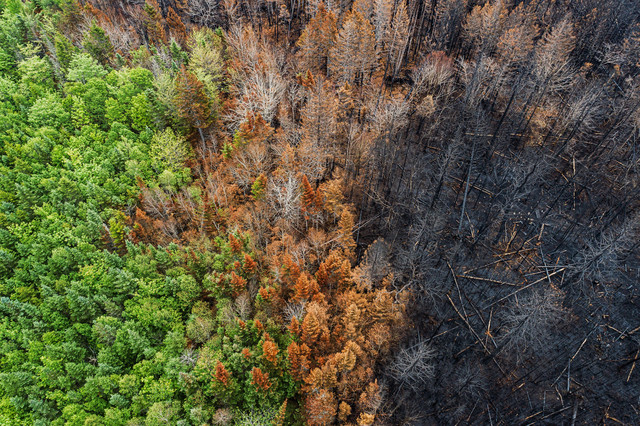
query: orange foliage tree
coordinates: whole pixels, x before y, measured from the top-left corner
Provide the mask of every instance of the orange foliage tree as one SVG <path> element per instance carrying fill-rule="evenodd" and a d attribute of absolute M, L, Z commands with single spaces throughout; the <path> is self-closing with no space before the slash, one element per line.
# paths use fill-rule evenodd
<path fill-rule="evenodd" d="M 223 364 L 219 361 L 218 361 L 215 368 L 215 379 L 217 380 L 225 386 L 229 385 L 230 374 L 226 369 Z"/>

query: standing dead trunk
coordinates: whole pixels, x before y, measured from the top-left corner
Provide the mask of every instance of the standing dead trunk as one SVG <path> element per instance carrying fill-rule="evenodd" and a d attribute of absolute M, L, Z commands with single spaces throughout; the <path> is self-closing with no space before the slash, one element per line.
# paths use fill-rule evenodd
<path fill-rule="evenodd" d="M 459 236 L 462 229 L 462 225 L 465 212 L 466 205 L 467 199 L 470 183 L 470 179 L 473 163 L 475 152 L 477 139 L 474 140 L 470 157 L 465 189 L 461 211 L 460 216 L 458 229 L 457 232 Z"/>

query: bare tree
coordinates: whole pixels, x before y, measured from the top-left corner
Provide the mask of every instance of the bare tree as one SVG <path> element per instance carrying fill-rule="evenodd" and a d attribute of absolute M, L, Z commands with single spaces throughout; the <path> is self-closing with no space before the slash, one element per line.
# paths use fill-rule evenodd
<path fill-rule="evenodd" d="M 449 97 L 454 89 L 453 84 L 453 78 L 455 71 L 453 61 L 442 52 L 435 52 L 428 55 L 412 74 L 414 82 L 412 89 L 412 97 L 419 97 L 425 95 L 430 95 L 437 102 L 445 99 Z"/>
<path fill-rule="evenodd" d="M 286 62 L 282 52 L 275 51 L 271 46 L 258 40 L 257 35 L 249 28 L 233 27 L 229 32 L 229 45 L 237 55 L 239 61 L 232 73 L 235 93 L 238 99 L 236 107 L 228 113 L 226 118 L 231 124 L 232 128 L 237 129 L 241 123 L 250 113 L 259 114 L 268 122 L 272 122 L 275 117 L 281 102 L 287 92 L 287 84 L 281 75 L 282 68 Z"/>
<path fill-rule="evenodd" d="M 611 280 L 615 274 L 616 269 L 619 265 L 620 261 L 630 248 L 637 246 L 638 236 L 638 231 L 640 231 L 640 219 L 637 215 L 627 219 L 619 226 L 610 228 L 599 234 L 587 240 L 584 247 L 576 256 L 572 266 L 581 281 L 589 280 L 604 283 Z"/>
<path fill-rule="evenodd" d="M 277 176 L 268 181 L 267 198 L 277 219 L 284 219 L 288 224 L 296 224 L 301 216 L 301 206 L 300 199 L 301 195 L 300 188 L 300 181 L 291 173 L 281 176 Z"/>
<path fill-rule="evenodd" d="M 565 19 L 556 26 L 548 31 L 543 37 L 542 41 L 536 46 L 535 65 L 534 72 L 541 86 L 546 87 L 548 86 L 547 90 L 554 92 L 566 89 L 573 84 L 573 77 L 575 73 L 571 65 L 570 56 L 569 56 L 575 45 L 575 36 L 573 30 L 573 26 L 569 20 Z"/>
<path fill-rule="evenodd" d="M 235 162 L 235 167 L 231 170 L 237 183 L 241 188 L 245 189 L 249 188 L 260 174 L 266 172 L 270 165 L 270 158 L 266 143 L 262 141 L 252 141 L 252 142 L 234 151 L 233 158 Z"/>
<path fill-rule="evenodd" d="M 518 361 L 522 360 L 524 351 L 542 351 L 551 338 L 552 329 L 562 320 L 566 313 L 562 306 L 564 296 L 563 292 L 551 285 L 547 288 L 533 290 L 526 296 L 516 296 L 503 314 L 501 327 L 503 332 L 498 339 L 502 345 L 501 352 L 513 352 Z"/>
<path fill-rule="evenodd" d="M 395 381 L 399 383 L 400 387 L 409 389 L 415 392 L 420 392 L 435 376 L 435 359 L 436 351 L 426 341 L 420 340 L 418 342 L 408 347 L 402 349 L 398 352 L 388 368 L 388 373 Z"/>
<path fill-rule="evenodd" d="M 220 0 L 189 0 L 189 15 L 192 21 L 197 23 L 200 25 L 208 27 L 214 27 L 221 23 L 219 6 Z M 225 1 L 225 10 L 230 18 L 235 17 L 233 6 L 228 6 L 228 4 L 235 4 L 236 2 Z"/>

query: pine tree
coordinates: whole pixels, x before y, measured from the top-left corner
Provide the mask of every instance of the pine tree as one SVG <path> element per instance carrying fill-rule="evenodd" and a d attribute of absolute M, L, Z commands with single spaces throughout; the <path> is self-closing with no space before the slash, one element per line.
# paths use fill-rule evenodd
<path fill-rule="evenodd" d="M 146 0 L 144 7 L 145 17 L 144 21 L 147 31 L 147 36 L 149 44 L 153 45 L 166 44 L 167 40 L 165 31 L 162 22 L 162 14 L 159 6 L 156 0 Z"/>
<path fill-rule="evenodd" d="M 210 123 L 211 119 L 210 101 L 205 91 L 204 86 L 193 73 L 189 72 L 183 65 L 176 79 L 176 106 L 180 117 L 196 128 L 197 128 L 204 144 L 204 136 L 201 129 L 208 127 Z"/>
<path fill-rule="evenodd" d="M 246 273 L 250 275 L 252 275 L 256 273 L 257 269 L 257 262 L 254 261 L 249 255 L 245 253 L 244 255 L 243 268 Z"/>
<path fill-rule="evenodd" d="M 336 117 L 337 101 L 330 83 L 322 78 L 317 78 L 316 82 L 309 86 L 307 102 L 301 111 L 302 123 L 302 139 L 298 145 L 296 152 L 300 160 L 300 172 L 306 175 L 309 180 L 314 181 L 320 180 L 323 176 L 330 157 L 336 155 L 340 142 L 337 137 L 337 122 Z"/>
<path fill-rule="evenodd" d="M 362 424 L 371 424 L 373 421 L 374 415 L 364 415 L 365 412 L 371 413 L 372 412 L 376 412 L 380 405 L 381 399 L 380 388 L 376 379 L 375 381 L 368 383 L 359 398 L 358 403 L 359 409 L 363 412 L 360 417 L 365 417 L 371 422 Z"/>
<path fill-rule="evenodd" d="M 254 320 L 254 325 L 258 331 L 264 331 L 264 326 L 260 320 L 259 319 L 255 319 L 257 320 Z"/>
<path fill-rule="evenodd" d="M 315 315 L 311 313 L 307 313 L 303 321 L 302 328 L 302 340 L 309 345 L 313 345 L 316 341 L 320 335 L 321 331 L 320 324 L 318 319 Z"/>
<path fill-rule="evenodd" d="M 264 193 L 266 188 L 267 180 L 266 176 L 264 174 L 260 174 L 256 179 L 252 185 L 251 190 L 252 196 L 256 201 L 260 200 L 264 197 Z"/>
<path fill-rule="evenodd" d="M 391 71 L 394 79 L 396 77 L 403 63 L 409 37 L 409 21 L 404 0 L 399 0 L 397 4 L 386 44 L 388 52 L 387 58 L 388 61 L 387 72 Z"/>
<path fill-rule="evenodd" d="M 315 16 L 309 22 L 303 31 L 296 44 L 300 49 L 300 53 L 303 67 L 308 69 L 326 71 L 329 51 L 335 40 L 337 32 L 336 22 L 336 18 L 333 12 L 325 8 L 324 4 L 321 4 Z"/>
<path fill-rule="evenodd" d="M 375 416 L 374 414 L 366 413 L 361 413 L 358 417 L 357 422 L 358 426 L 368 426 L 373 425 L 373 424 L 375 420 Z"/>
<path fill-rule="evenodd" d="M 356 355 L 351 347 L 347 346 L 339 353 L 335 357 L 336 363 L 336 367 L 338 371 L 343 373 L 351 371 L 354 369 L 356 362 Z"/>
<path fill-rule="evenodd" d="M 545 33 L 542 39 L 538 44 L 535 59 L 535 63 L 534 72 L 539 81 L 549 85 L 552 90 L 560 90 L 569 86 L 573 83 L 573 77 L 575 73 L 571 68 L 571 61 L 569 57 L 570 53 L 574 49 L 576 40 L 572 23 L 565 19 L 550 30 Z"/>
<path fill-rule="evenodd" d="M 346 422 L 352 410 L 350 405 L 342 400 L 339 405 L 338 414 L 338 418 L 340 422 Z"/>
<path fill-rule="evenodd" d="M 302 186 L 302 201 L 303 205 L 302 208 L 306 219 L 308 219 L 308 214 L 314 212 L 316 203 L 315 204 L 316 195 L 314 190 L 308 180 L 307 176 L 303 175 L 301 186 Z"/>
<path fill-rule="evenodd" d="M 233 253 L 240 253 L 242 249 L 242 243 L 239 239 L 235 237 L 233 233 L 229 233 L 229 244 L 231 249 Z"/>
<path fill-rule="evenodd" d="M 86 110 L 86 106 L 84 100 L 81 98 L 76 96 L 72 96 L 73 102 L 71 109 L 71 120 L 73 125 L 76 129 L 80 129 L 84 126 L 90 123 L 90 118 Z"/>
<path fill-rule="evenodd" d="M 522 3 L 509 14 L 507 21 L 508 27 L 500 37 L 497 46 L 497 57 L 506 65 L 515 68 L 526 61 L 533 50 L 534 42 L 539 36 L 539 27 L 534 23 L 535 19 L 532 13 L 526 9 L 524 3 Z"/>
<path fill-rule="evenodd" d="M 84 47 L 89 54 L 99 62 L 104 65 L 107 65 L 113 56 L 114 50 L 113 46 L 109 38 L 106 34 L 104 30 L 93 21 L 89 30 L 85 36 L 83 42 Z"/>
<path fill-rule="evenodd" d="M 375 0 L 373 24 L 374 24 L 376 40 L 379 50 L 383 54 L 386 52 L 385 45 L 389 42 L 390 38 L 389 34 L 390 32 L 391 22 L 393 14 L 393 8 L 394 4 L 393 0 Z"/>
<path fill-rule="evenodd" d="M 251 358 L 251 353 L 249 349 L 247 348 L 243 348 L 243 351 L 242 349 L 241 353 L 243 357 L 243 358 L 247 360 Z"/>
<path fill-rule="evenodd" d="M 329 72 L 333 76 L 340 82 L 362 82 L 371 75 L 377 64 L 377 57 L 375 49 L 375 36 L 373 27 L 368 19 L 366 19 L 357 11 L 352 11 L 345 17 L 343 25 L 338 34 L 337 41 L 330 51 L 329 58 Z"/>
<path fill-rule="evenodd" d="M 356 245 L 352 235 L 354 227 L 354 215 L 347 209 L 343 209 L 339 222 L 339 240 L 345 249 L 352 250 Z"/>
<path fill-rule="evenodd" d="M 335 179 L 325 183 L 321 186 L 324 197 L 324 210 L 338 218 L 343 208 L 343 201 L 344 197 L 343 192 L 343 184 L 342 179 Z"/>
<path fill-rule="evenodd" d="M 313 295 L 318 292 L 318 284 L 307 272 L 303 272 L 298 278 L 294 287 L 295 293 L 294 300 L 301 301 L 307 301 L 311 299 Z"/>
<path fill-rule="evenodd" d="M 231 273 L 231 279 L 230 281 L 231 287 L 234 293 L 237 294 L 241 293 L 246 287 L 247 283 L 246 279 L 236 274 L 234 270 Z"/>
<path fill-rule="evenodd" d="M 481 52 L 490 53 L 494 50 L 506 18 L 507 10 L 502 0 L 487 1 L 484 6 L 476 5 L 467 17 L 464 27 L 466 37 L 474 44 L 478 47 Z"/>
<path fill-rule="evenodd" d="M 173 8 L 169 7 L 166 21 L 171 33 L 180 45 L 184 46 L 187 36 L 187 32 L 186 27 L 181 18 Z"/>
<path fill-rule="evenodd" d="M 293 335 L 298 336 L 300 335 L 301 327 L 300 329 L 300 324 L 297 318 L 292 316 L 289 326 L 287 327 L 288 329 Z"/>
<path fill-rule="evenodd" d="M 331 272 L 329 271 L 327 263 L 323 261 L 320 265 L 316 273 L 316 278 L 320 286 L 324 287 L 329 283 L 330 275 Z"/>
<path fill-rule="evenodd" d="M 309 347 L 305 343 L 299 344 L 294 341 L 289 346 L 287 350 L 291 373 L 294 380 L 302 381 L 308 372 L 310 367 L 310 363 L 309 359 L 310 351 Z"/>
<path fill-rule="evenodd" d="M 83 18 L 82 13 L 82 7 L 77 0 L 60 0 L 59 5 L 62 11 L 62 18 L 60 24 L 60 28 L 69 29 L 73 29 L 78 27 Z"/>
<path fill-rule="evenodd" d="M 315 208 L 320 212 L 322 212 L 324 208 L 324 196 L 323 191 L 319 188 L 318 188 L 315 193 L 314 204 Z"/>
<path fill-rule="evenodd" d="M 263 344 L 263 357 L 269 362 L 274 365 L 278 362 L 277 356 L 279 352 L 278 346 L 276 345 L 267 333 L 265 333 L 265 340 Z"/>
<path fill-rule="evenodd" d="M 295 262 L 289 254 L 283 255 L 282 263 L 284 267 L 286 273 L 291 282 L 295 282 L 301 274 L 301 269 L 299 265 Z"/>
<path fill-rule="evenodd" d="M 385 290 L 379 290 L 375 292 L 375 297 L 373 301 L 372 312 L 372 316 L 375 320 L 380 321 L 389 321 L 393 320 L 395 314 L 394 310 L 392 294 Z"/>
<path fill-rule="evenodd" d="M 264 372 L 258 367 L 253 367 L 251 372 L 252 376 L 252 380 L 251 384 L 255 386 L 258 389 L 264 391 L 268 390 L 273 384 L 269 381 L 269 374 Z"/>
<path fill-rule="evenodd" d="M 109 233 L 115 247 L 118 253 L 122 255 L 126 253 L 126 231 L 124 223 L 126 219 L 125 215 L 121 212 L 119 212 L 109 220 Z"/>
<path fill-rule="evenodd" d="M 186 43 L 190 52 L 189 56 L 188 67 L 189 71 L 193 72 L 204 85 L 207 93 L 211 100 L 215 104 L 222 85 L 224 85 L 225 73 L 226 66 L 224 53 L 225 49 L 225 43 L 223 37 L 219 33 L 208 28 L 202 28 L 191 32 Z"/>
<path fill-rule="evenodd" d="M 349 339 L 356 339 L 358 335 L 358 329 L 360 322 L 361 313 L 360 310 L 355 303 L 351 303 L 346 310 L 343 323 L 344 323 L 345 336 Z"/>
<path fill-rule="evenodd" d="M 356 11 L 362 15 L 366 19 L 372 19 L 374 16 L 375 7 L 377 6 L 377 0 L 356 0 L 353 2 L 352 9 L 354 11 Z"/>
<path fill-rule="evenodd" d="M 54 41 L 55 51 L 57 57 L 60 63 L 62 71 L 66 73 L 71 62 L 73 54 L 74 47 L 67 37 L 61 34 L 56 34 Z"/>
<path fill-rule="evenodd" d="M 152 162 L 152 166 L 157 173 L 161 173 L 165 170 L 176 172 L 183 168 L 185 162 L 189 158 L 190 152 L 190 148 L 189 144 L 184 137 L 175 134 L 171 128 L 167 127 L 164 131 L 155 133 L 151 141 L 149 149 L 149 155 Z M 142 92 L 140 95 L 145 96 Z"/>
<path fill-rule="evenodd" d="M 320 389 L 319 391 L 307 397 L 305 404 L 305 416 L 307 421 L 310 426 L 323 426 L 332 424 L 335 418 L 337 410 L 335 397 L 332 392 L 328 391 L 325 389 Z"/>
<path fill-rule="evenodd" d="M 276 416 L 273 421 L 273 426 L 284 426 L 285 419 L 286 417 L 287 399 L 286 398 L 280 407 Z"/>
<path fill-rule="evenodd" d="M 219 361 L 217 361 L 215 369 L 215 379 L 224 385 L 225 387 L 228 386 L 230 377 L 230 373 L 226 370 L 225 366 Z"/>

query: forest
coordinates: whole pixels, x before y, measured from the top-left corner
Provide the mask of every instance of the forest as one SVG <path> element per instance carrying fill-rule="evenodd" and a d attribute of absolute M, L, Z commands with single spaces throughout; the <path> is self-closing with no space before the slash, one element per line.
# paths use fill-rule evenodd
<path fill-rule="evenodd" d="M 262 425 L 632 425 L 640 423 L 640 167 L 640 4 L 629 0 L 0 0 L 0 424 L 9 426 Z"/>

